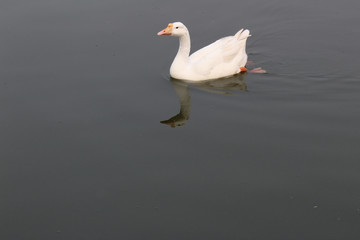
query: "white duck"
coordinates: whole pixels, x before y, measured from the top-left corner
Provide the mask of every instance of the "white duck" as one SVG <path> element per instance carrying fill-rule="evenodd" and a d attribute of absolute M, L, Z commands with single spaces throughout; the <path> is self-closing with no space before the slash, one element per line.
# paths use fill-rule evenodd
<path fill-rule="evenodd" d="M 186 80 L 197 81 L 221 78 L 231 76 L 247 70 L 245 67 L 247 61 L 246 46 L 246 41 L 249 36 L 251 36 L 249 30 L 244 30 L 242 29 L 233 36 L 224 37 L 209 45 L 197 51 L 190 56 L 189 55 L 191 45 L 189 31 L 183 23 L 179 22 L 169 23 L 168 27 L 159 32 L 158 35 L 170 35 L 179 37 L 180 43 L 179 49 L 170 69 L 170 74 L 173 78 Z"/>

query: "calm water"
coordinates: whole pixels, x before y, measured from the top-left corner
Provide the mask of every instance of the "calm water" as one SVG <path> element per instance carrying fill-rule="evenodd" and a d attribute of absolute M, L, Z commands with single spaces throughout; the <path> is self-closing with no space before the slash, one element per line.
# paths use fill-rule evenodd
<path fill-rule="evenodd" d="M 341 1 L 309 0 L 295 1 L 275 0 L 229 1 L 101 0 L 51 0 L 15 1 L 3 0 L 0 4 L 0 147 L 0 238 L 6 240 L 92 239 L 157 240 L 177 239 L 306 240 L 360 239 L 360 79 L 359 72 L 360 4 L 358 0 Z M 247 51 L 254 67 L 262 66 L 269 74 L 243 74 L 232 78 L 197 84 L 190 84 L 170 79 L 168 70 L 178 47 L 178 40 L 170 37 L 159 37 L 155 34 L 172 21 L 183 21 L 191 32 L 193 52 L 221 37 L 233 34 L 242 27 L 249 28 L 252 34 L 248 41 Z"/>

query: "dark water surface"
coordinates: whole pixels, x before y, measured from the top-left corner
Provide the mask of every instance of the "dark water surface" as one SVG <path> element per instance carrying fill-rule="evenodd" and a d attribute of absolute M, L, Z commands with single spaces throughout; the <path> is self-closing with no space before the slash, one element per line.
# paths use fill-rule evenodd
<path fill-rule="evenodd" d="M 220 1 L 110 0 L 48 0 L 16 1 L 2 0 L 0 4 L 0 158 L 0 240 L 96 239 L 153 240 L 172 239 L 317 240 L 360 239 L 360 78 L 359 74 L 360 4 L 358 0 L 332 1 L 328 0 L 276 1 L 256 0 L 250 1 L 224 0 Z M 168 70 L 178 48 L 177 39 L 155 35 L 171 21 L 183 21 L 191 32 L 193 51 L 244 27 L 251 30 L 247 50 L 254 67 L 262 66 L 269 74 L 243 74 L 232 78 L 192 85 L 169 78 Z"/>

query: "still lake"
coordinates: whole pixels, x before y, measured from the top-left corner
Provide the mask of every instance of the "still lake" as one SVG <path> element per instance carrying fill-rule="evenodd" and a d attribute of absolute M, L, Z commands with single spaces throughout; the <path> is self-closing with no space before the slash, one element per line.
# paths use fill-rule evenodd
<path fill-rule="evenodd" d="M 3 0 L 0 4 L 0 147 L 0 240 L 94 239 L 155 240 L 179 239 L 236 240 L 358 240 L 360 236 L 360 78 L 359 72 L 360 0 L 306 0 L 299 1 L 265 0 L 240 1 L 236 0 L 183 1 L 163 0 L 31 0 Z M 169 78 L 169 68 L 178 48 L 178 39 L 155 34 L 173 21 L 181 21 L 189 28 L 192 42 L 192 52 L 222 37 L 235 34 L 240 28 L 248 28 L 252 35 L 247 42 L 248 60 L 254 63 L 248 68 L 261 67 L 267 70 L 267 74 L 242 74 L 231 78 L 195 84 L 190 84 Z"/>

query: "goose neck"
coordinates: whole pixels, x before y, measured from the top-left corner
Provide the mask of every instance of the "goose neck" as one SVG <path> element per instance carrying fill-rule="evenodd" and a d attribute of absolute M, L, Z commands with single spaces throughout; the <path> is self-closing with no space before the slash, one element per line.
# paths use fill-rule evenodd
<path fill-rule="evenodd" d="M 190 39 L 190 37 L 188 33 L 187 34 L 180 36 L 179 39 L 180 44 L 178 54 L 184 56 L 184 57 L 188 57 L 190 53 L 191 44 Z"/>

